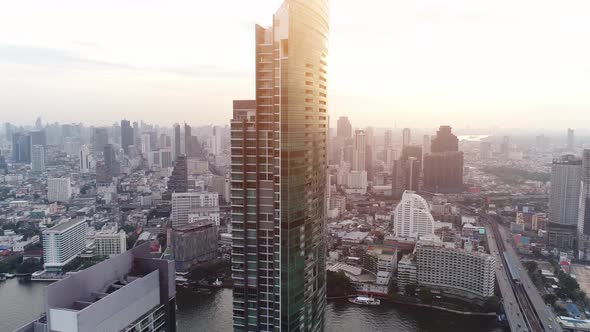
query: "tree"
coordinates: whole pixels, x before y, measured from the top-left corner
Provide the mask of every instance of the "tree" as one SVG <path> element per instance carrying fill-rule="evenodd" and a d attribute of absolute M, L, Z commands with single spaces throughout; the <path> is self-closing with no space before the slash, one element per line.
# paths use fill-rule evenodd
<path fill-rule="evenodd" d="M 417 285 L 415 284 L 409 284 L 405 286 L 405 294 L 409 296 L 414 296 L 417 288 Z"/>
<path fill-rule="evenodd" d="M 336 272 L 328 271 L 327 274 L 327 295 L 331 297 L 340 296 L 345 296 L 350 295 L 355 293 L 355 290 L 350 280 L 343 271 Z"/>
<path fill-rule="evenodd" d="M 419 292 L 419 297 L 422 303 L 429 304 L 431 304 L 433 299 L 433 296 L 431 291 L 430 288 L 426 287 L 422 287 Z"/>
<path fill-rule="evenodd" d="M 43 266 L 40 261 L 38 261 L 35 259 L 28 259 L 24 261 L 23 262 L 23 263 L 18 266 L 16 270 L 17 273 L 24 273 L 29 274 L 43 269 Z"/>
<path fill-rule="evenodd" d="M 500 306 L 500 302 L 497 296 L 491 296 L 486 298 L 484 303 L 483 308 L 486 312 L 496 312 L 499 310 Z"/>
<path fill-rule="evenodd" d="M 544 302 L 553 306 L 557 300 L 557 296 L 553 294 L 546 294 L 543 296 Z"/>
<path fill-rule="evenodd" d="M 537 269 L 538 268 L 538 264 L 534 261 L 527 261 L 523 263 L 524 266 L 527 270 L 529 274 L 530 274 L 534 273 Z"/>

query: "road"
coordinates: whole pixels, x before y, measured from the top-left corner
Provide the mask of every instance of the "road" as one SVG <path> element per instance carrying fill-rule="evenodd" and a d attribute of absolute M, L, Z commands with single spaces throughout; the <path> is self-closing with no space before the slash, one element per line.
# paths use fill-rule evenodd
<path fill-rule="evenodd" d="M 491 254 L 496 258 L 496 279 L 502 295 L 504 307 L 510 326 L 511 332 L 522 332 L 527 331 L 527 326 L 524 320 L 509 279 L 508 280 L 508 275 L 503 263 L 502 253 L 498 250 L 491 226 L 487 225 L 486 228 L 488 242 Z"/>
<path fill-rule="evenodd" d="M 505 228 L 500 226 L 499 230 L 502 240 L 506 244 L 505 249 L 508 255 L 511 255 L 514 263 L 519 270 L 521 279 L 522 288 L 534 309 L 539 320 L 545 331 L 563 331 L 557 320 L 553 312 L 545 303 L 536 287 L 533 283 L 517 255 L 510 241 L 505 241 L 510 238 L 509 233 Z"/>

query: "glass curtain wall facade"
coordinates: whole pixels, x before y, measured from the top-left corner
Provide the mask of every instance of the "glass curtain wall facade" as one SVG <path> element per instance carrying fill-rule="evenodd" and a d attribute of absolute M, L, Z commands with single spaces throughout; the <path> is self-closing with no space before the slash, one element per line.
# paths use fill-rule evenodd
<path fill-rule="evenodd" d="M 256 101 L 234 101 L 234 117 L 231 124 L 232 164 L 232 230 L 233 244 L 232 265 L 234 284 L 234 314 L 233 326 L 235 331 L 322 331 L 324 326 L 325 290 L 325 233 L 327 146 L 328 116 L 327 111 L 327 68 L 328 0 L 286 0 L 274 16 L 272 28 L 256 27 Z"/>

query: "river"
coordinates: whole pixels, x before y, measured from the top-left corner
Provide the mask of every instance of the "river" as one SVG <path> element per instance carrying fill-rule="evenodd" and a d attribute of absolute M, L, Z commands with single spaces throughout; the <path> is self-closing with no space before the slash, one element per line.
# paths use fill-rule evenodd
<path fill-rule="evenodd" d="M 358 306 L 341 300 L 328 302 L 326 312 L 326 332 L 361 331 L 365 332 L 374 331 L 419 332 L 452 332 L 461 331 L 498 332 L 503 331 L 497 327 L 493 318 L 480 318 L 459 316 L 430 309 L 407 307 L 401 305 L 385 304 L 378 307 L 368 307 Z M 188 291 L 180 290 L 177 295 L 177 319 L 179 332 L 192 331 L 231 331 L 232 299 L 231 290 L 222 289 L 211 295 L 199 295 Z M 14 279 L 4 282 L 0 282 L 0 332 L 9 332 L 18 327 L 23 325 L 37 317 L 43 310 L 42 300 L 45 283 L 39 282 L 25 282 Z"/>

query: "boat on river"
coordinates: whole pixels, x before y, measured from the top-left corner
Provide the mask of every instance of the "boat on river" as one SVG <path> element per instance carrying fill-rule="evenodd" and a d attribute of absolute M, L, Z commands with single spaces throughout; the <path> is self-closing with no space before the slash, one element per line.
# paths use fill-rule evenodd
<path fill-rule="evenodd" d="M 380 300 L 369 297 L 358 296 L 354 298 L 349 298 L 348 301 L 355 304 L 372 306 L 376 306 L 380 305 Z"/>

